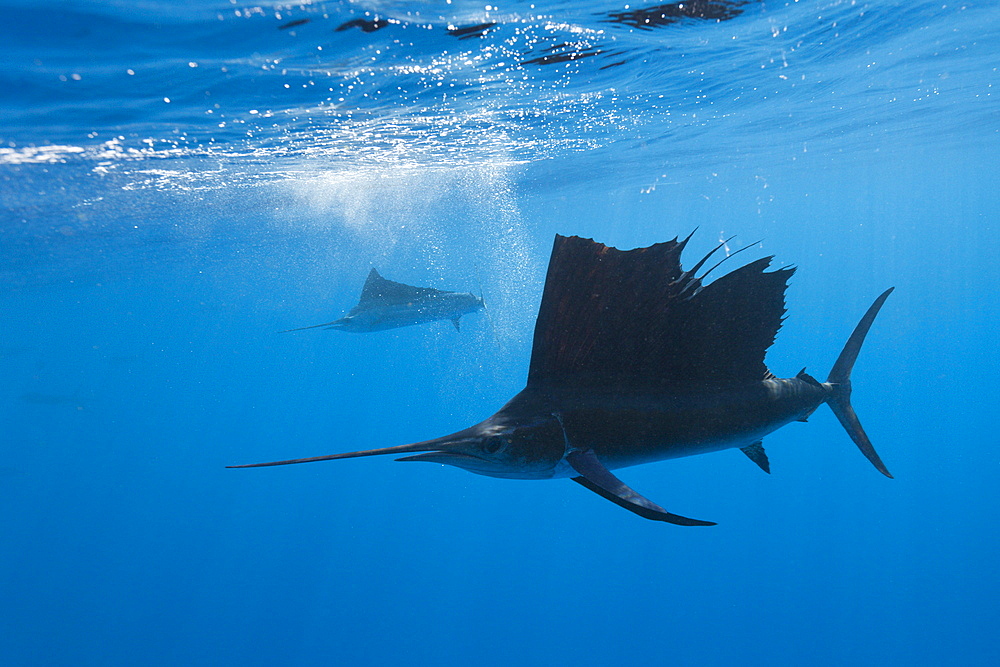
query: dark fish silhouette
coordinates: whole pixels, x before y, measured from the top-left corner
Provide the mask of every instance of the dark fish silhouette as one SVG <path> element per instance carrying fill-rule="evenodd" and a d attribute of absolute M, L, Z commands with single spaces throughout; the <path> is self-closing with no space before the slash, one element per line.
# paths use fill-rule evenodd
<path fill-rule="evenodd" d="M 462 293 L 412 286 L 388 280 L 380 276 L 376 269 L 372 268 L 362 290 L 359 302 L 346 316 L 332 322 L 287 330 L 286 332 L 322 327 L 358 333 L 374 332 L 440 320 L 450 320 L 458 331 L 460 327 L 459 320 L 462 315 L 484 308 L 484 300 L 469 293 Z"/>
<path fill-rule="evenodd" d="M 359 28 L 362 32 L 371 33 L 381 29 L 396 21 L 382 19 L 377 17 L 373 19 L 363 19 L 357 18 L 343 23 L 336 28 L 334 32 L 341 32 L 355 27 Z"/>
<path fill-rule="evenodd" d="M 286 30 L 303 25 L 308 24 L 311 20 L 307 18 L 294 20 L 278 26 L 278 30 Z"/>
<path fill-rule="evenodd" d="M 743 13 L 742 6 L 747 4 L 752 0 L 682 0 L 684 1 L 639 8 L 629 11 L 612 11 L 607 13 L 607 21 L 619 23 L 642 30 L 650 30 L 674 24 L 687 19 L 691 20 L 696 19 L 719 22 L 733 19 Z"/>
<path fill-rule="evenodd" d="M 767 473 L 770 467 L 761 442 L 766 435 L 793 421 L 804 421 L 819 405 L 828 404 L 864 455 L 885 475 L 892 477 L 877 455 L 851 407 L 850 373 L 866 334 L 892 288 L 880 295 L 855 328 L 825 383 L 801 371 L 795 378 L 778 379 L 763 362 L 785 315 L 784 294 L 793 267 L 767 271 L 771 257 L 751 262 L 706 285 L 700 271 L 721 244 L 689 270 L 683 270 L 679 260 L 688 238 L 624 252 L 583 238 L 556 236 L 536 325 L 527 386 L 489 419 L 451 435 L 408 445 L 236 467 L 258 467 L 386 454 L 417 453 L 398 460 L 440 462 L 488 476 L 527 479 L 570 478 L 607 499 L 645 518 L 683 525 L 713 525 L 673 514 L 635 492 L 609 471 L 613 469 L 738 447 Z"/>
<path fill-rule="evenodd" d="M 450 36 L 456 37 L 461 40 L 484 37 L 490 30 L 490 29 L 497 25 L 496 22 L 491 21 L 462 27 L 448 27 L 447 32 Z"/>

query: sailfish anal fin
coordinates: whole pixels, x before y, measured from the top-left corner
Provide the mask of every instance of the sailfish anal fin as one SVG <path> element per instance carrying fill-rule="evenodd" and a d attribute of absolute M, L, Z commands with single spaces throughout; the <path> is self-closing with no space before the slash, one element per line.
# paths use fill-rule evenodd
<path fill-rule="evenodd" d="M 766 473 L 770 474 L 770 470 L 769 461 L 761 441 L 758 441 L 740 449 L 742 452 L 762 469 Z"/>
<path fill-rule="evenodd" d="M 580 476 L 572 479 L 576 482 L 620 506 L 647 519 L 688 526 L 707 526 L 716 524 L 711 522 L 688 518 L 671 513 L 633 490 L 611 473 L 597 458 L 593 450 L 573 450 L 566 455 L 566 460 Z"/>

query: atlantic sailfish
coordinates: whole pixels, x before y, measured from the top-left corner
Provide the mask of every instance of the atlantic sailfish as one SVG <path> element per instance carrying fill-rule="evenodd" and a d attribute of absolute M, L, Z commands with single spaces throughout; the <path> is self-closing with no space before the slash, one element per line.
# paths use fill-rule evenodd
<path fill-rule="evenodd" d="M 869 329 L 892 288 L 879 296 L 858 323 L 824 383 L 801 371 L 793 378 L 779 379 L 764 364 L 765 353 L 773 342 L 785 315 L 784 294 L 795 268 L 768 270 L 772 257 L 755 260 L 708 283 L 705 277 L 721 263 L 701 272 L 722 243 L 686 271 L 679 260 L 690 236 L 624 252 L 585 238 L 556 236 L 536 324 L 526 387 L 490 418 L 450 435 L 407 445 L 234 467 L 260 467 L 388 454 L 408 454 L 398 460 L 443 463 L 487 476 L 522 479 L 569 478 L 609 500 L 647 519 L 691 526 L 714 524 L 673 514 L 634 491 L 610 471 L 620 468 L 738 447 L 766 473 L 770 466 L 761 439 L 792 421 L 805 421 L 821 404 L 828 404 L 859 449 L 880 472 L 891 478 L 851 407 L 851 371 Z"/>
<path fill-rule="evenodd" d="M 283 333 L 322 327 L 356 333 L 365 333 L 379 331 L 441 320 L 450 320 L 458 331 L 461 316 L 484 308 L 484 300 L 472 294 L 412 286 L 383 278 L 376 269 L 372 268 L 363 287 L 358 304 L 343 317 L 330 322 L 287 330 Z"/>

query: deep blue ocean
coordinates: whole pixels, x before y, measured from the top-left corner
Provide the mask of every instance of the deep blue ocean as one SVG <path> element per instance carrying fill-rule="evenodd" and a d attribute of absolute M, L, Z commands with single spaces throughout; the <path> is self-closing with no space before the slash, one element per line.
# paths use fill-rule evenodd
<path fill-rule="evenodd" d="M 600 1 L 362 0 L 287 4 L 238 0 L 0 0 L 0 665 L 996 665 L 1000 618 L 998 405 L 1000 145 L 1000 4 L 944 0 L 703 0 L 655 6 Z M 766 437 L 770 476 L 736 450 L 628 468 L 621 479 L 675 513 L 719 522 L 715 527 L 681 527 L 641 519 L 571 482 L 499 480 L 440 465 L 368 458 L 248 470 L 224 466 L 404 444 L 450 433 L 488 417 L 525 385 L 534 324 L 554 234 L 581 235 L 624 249 L 685 236 L 697 228 L 684 259 L 690 264 L 723 238 L 743 262 L 773 254 L 775 266 L 797 266 L 786 296 L 788 315 L 766 362 L 780 378 L 806 370 L 823 379 L 857 321 L 878 293 L 895 285 L 853 371 L 854 406 L 894 479 L 884 478 L 863 458 L 827 407 Z M 396 282 L 484 294 L 488 311 L 463 316 L 461 332 L 445 321 L 369 334 L 282 330 L 334 320 L 353 307 L 371 267 Z"/>

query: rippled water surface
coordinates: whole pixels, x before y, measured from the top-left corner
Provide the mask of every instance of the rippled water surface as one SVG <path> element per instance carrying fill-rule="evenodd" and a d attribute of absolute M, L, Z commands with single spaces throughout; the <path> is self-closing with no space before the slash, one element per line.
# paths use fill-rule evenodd
<path fill-rule="evenodd" d="M 246 179 L 236 165 L 339 168 L 384 164 L 445 165 L 528 162 L 541 172 L 560 171 L 586 159 L 630 163 L 638 153 L 662 169 L 726 163 L 736 159 L 775 159 L 806 150 L 850 149 L 901 135 L 928 141 L 991 124 L 996 112 L 995 71 L 987 64 L 998 35 L 992 6 L 919 2 L 783 2 L 700 0 L 646 7 L 590 2 L 513 3 L 497 7 L 469 2 L 388 2 L 253 6 L 209 2 L 153 3 L 74 2 L 42 10 L 34 3 L 5 3 L 5 107 L 3 164 L 85 159 L 123 169 L 133 160 L 213 158 Z"/>

